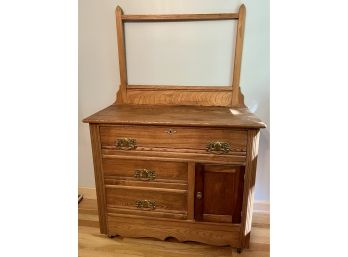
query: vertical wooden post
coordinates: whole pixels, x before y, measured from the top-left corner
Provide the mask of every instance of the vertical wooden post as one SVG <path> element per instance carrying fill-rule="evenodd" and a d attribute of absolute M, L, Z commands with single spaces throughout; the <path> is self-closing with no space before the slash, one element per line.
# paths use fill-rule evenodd
<path fill-rule="evenodd" d="M 122 18 L 123 12 L 120 6 L 117 6 L 115 13 L 116 15 L 116 20 L 117 38 L 118 50 L 119 62 L 120 82 L 120 86 L 117 97 L 116 102 L 117 103 L 126 103 L 127 101 L 127 79 L 126 58 L 125 50 L 124 29 L 124 25 L 122 21 Z"/>
<path fill-rule="evenodd" d="M 194 201 L 195 195 L 194 197 L 195 187 L 195 163 L 193 162 L 189 162 L 188 165 L 188 193 L 187 200 L 188 198 L 187 206 L 188 212 L 187 219 L 189 220 L 193 220 L 194 218 Z"/>
<path fill-rule="evenodd" d="M 256 172 L 258 152 L 259 140 L 259 133 L 260 135 L 259 129 L 248 129 L 247 147 L 247 151 L 245 171 L 244 187 L 243 198 L 242 212 L 241 229 L 241 248 L 249 248 L 250 235 L 252 223 L 253 204 L 255 187 Z"/>
<path fill-rule="evenodd" d="M 101 164 L 101 150 L 99 130 L 99 125 L 95 124 L 90 124 L 90 132 L 92 148 L 94 168 L 95 181 L 96 187 L 97 199 L 98 207 L 99 221 L 100 231 L 103 235 L 108 233 L 107 228 L 106 204 L 104 188 L 104 181 L 102 169 Z"/>
<path fill-rule="evenodd" d="M 231 105 L 234 106 L 244 106 L 243 100 L 243 96 L 241 95 L 240 86 L 240 79 L 241 65 L 243 46 L 244 35 L 245 21 L 246 9 L 244 4 L 242 4 L 239 9 L 238 23 L 237 25 L 236 42 L 235 51 L 234 64 L 233 71 L 232 92 L 232 100 Z"/>

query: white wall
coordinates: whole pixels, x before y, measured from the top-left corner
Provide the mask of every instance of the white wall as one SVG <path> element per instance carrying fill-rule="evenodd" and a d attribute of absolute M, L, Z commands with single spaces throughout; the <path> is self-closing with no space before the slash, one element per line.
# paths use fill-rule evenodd
<path fill-rule="evenodd" d="M 226 12 L 236 12 L 241 3 L 245 3 L 247 10 L 241 80 L 241 85 L 246 104 L 262 119 L 267 123 L 268 128 L 261 131 L 260 148 L 256 185 L 256 200 L 269 200 L 269 89 L 269 0 L 250 0 L 244 1 L 228 0 L 179 0 L 175 1 L 165 0 L 149 0 L 145 1 L 139 0 L 128 1 L 94 0 L 79 0 L 79 7 L 79 135 L 79 186 L 94 187 L 94 179 L 91 149 L 88 125 L 81 122 L 82 119 L 107 106 L 114 102 L 119 83 L 118 64 L 114 11 L 116 6 L 120 5 L 126 13 L 140 14 L 157 13 L 203 13 Z M 219 76 L 220 81 L 230 80 L 229 69 L 221 69 L 217 66 L 210 69 L 211 74 Z M 142 81 L 142 76 L 134 61 L 131 65 L 133 81 Z M 196 85 L 198 77 L 188 77 L 186 73 L 184 80 Z M 141 52 L 134 50 L 134 39 L 129 58 L 133 58 Z M 227 54 L 231 51 L 227 44 L 221 47 Z M 216 28 L 209 26 L 206 33 L 214 33 Z M 174 28 L 170 31 L 178 34 L 180 27 Z M 228 42 L 230 34 L 224 33 L 226 38 L 221 40 Z M 165 74 L 167 70 L 163 69 L 161 74 Z M 204 36 L 201 30 L 199 35 Z M 172 82 L 172 78 L 167 82 Z"/>

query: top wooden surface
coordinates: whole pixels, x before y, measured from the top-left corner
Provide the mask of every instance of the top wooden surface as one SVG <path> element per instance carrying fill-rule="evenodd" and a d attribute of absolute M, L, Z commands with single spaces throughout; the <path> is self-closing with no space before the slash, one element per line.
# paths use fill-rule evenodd
<path fill-rule="evenodd" d="M 263 128 L 267 127 L 264 123 L 246 108 L 218 107 L 194 106 L 168 106 L 162 105 L 124 105 L 112 105 L 102 110 L 83 120 L 84 123 L 89 123 L 135 125 L 158 125 L 181 126 L 218 127 L 251 128 Z"/>

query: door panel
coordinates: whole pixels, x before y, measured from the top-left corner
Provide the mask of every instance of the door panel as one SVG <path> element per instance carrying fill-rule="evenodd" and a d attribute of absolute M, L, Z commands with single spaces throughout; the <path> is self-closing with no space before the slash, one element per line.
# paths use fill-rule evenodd
<path fill-rule="evenodd" d="M 240 223 L 241 221 L 241 215 L 243 195 L 244 173 L 244 166 L 223 165 L 207 164 L 196 164 L 195 204 L 195 220 L 202 221 Z"/>

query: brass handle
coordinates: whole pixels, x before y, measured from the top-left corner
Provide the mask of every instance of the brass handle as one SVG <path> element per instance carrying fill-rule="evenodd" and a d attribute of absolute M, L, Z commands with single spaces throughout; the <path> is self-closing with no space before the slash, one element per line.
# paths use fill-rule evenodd
<path fill-rule="evenodd" d="M 202 192 L 197 192 L 196 197 L 196 198 L 200 200 L 201 198 L 202 200 Z"/>
<path fill-rule="evenodd" d="M 154 210 L 156 207 L 156 203 L 155 201 L 147 200 L 137 200 L 135 204 L 137 208 L 138 208 L 146 210 Z"/>
<path fill-rule="evenodd" d="M 176 133 L 176 130 L 175 130 L 171 128 L 170 129 L 165 131 L 166 133 L 170 135 Z"/>
<path fill-rule="evenodd" d="M 115 144 L 117 149 L 126 150 L 131 150 L 136 148 L 137 147 L 136 143 L 136 139 L 130 138 L 119 138 L 121 139 L 117 139 Z"/>
<path fill-rule="evenodd" d="M 156 178 L 156 172 L 151 170 L 145 169 L 138 169 L 134 171 L 134 177 L 136 178 L 140 178 L 138 179 L 146 181 L 153 180 Z"/>
<path fill-rule="evenodd" d="M 207 145 L 206 150 L 209 152 L 226 153 L 228 153 L 230 150 L 230 144 L 225 142 L 219 141 L 214 141 L 216 142 L 211 142 Z"/>

